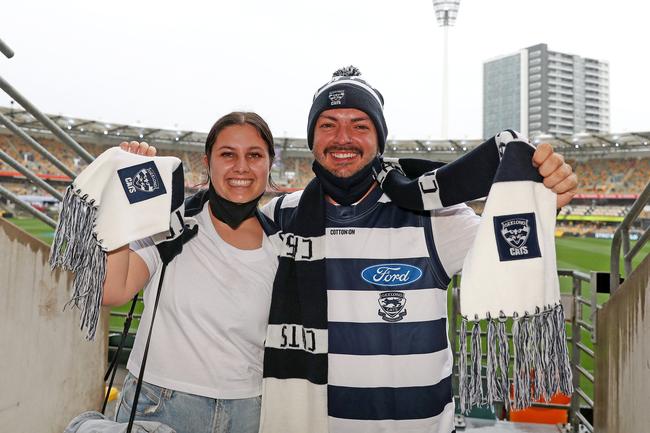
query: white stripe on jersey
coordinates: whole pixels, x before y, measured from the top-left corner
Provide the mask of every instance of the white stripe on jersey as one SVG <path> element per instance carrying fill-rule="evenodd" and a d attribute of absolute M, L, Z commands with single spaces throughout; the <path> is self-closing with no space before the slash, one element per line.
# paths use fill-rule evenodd
<path fill-rule="evenodd" d="M 297 207 L 300 199 L 303 192 L 303 190 L 299 190 L 301 191 L 296 191 L 285 196 L 283 200 L 281 205 L 281 209 L 288 208 L 292 208 Z"/>
<path fill-rule="evenodd" d="M 325 256 L 329 259 L 349 258 L 354 259 L 382 259 L 389 260 L 403 258 L 410 258 L 429 257 L 423 227 L 382 228 L 365 228 L 355 227 L 347 229 L 353 231 L 355 235 L 330 235 L 330 227 L 326 231 L 326 252 Z"/>
<path fill-rule="evenodd" d="M 446 378 L 452 373 L 453 359 L 448 349 L 444 349 L 437 352 L 424 354 L 396 355 L 368 355 L 364 356 L 335 354 L 328 354 L 328 381 L 330 385 L 361 388 L 388 387 L 396 388 L 403 387 L 426 386 L 434 385 Z"/>
<path fill-rule="evenodd" d="M 303 350 L 312 353 L 327 353 L 328 349 L 328 333 L 326 329 L 305 328 L 301 325 L 293 324 L 284 324 L 280 325 L 274 324 L 270 324 L 267 329 L 266 346 L 280 349 L 297 350 Z"/>
<path fill-rule="evenodd" d="M 454 429 L 454 403 L 450 402 L 440 414 L 434 417 L 430 418 L 407 420 L 354 420 L 329 417 L 329 433 L 393 433 L 397 432 L 420 433 L 451 433 Z"/>
<path fill-rule="evenodd" d="M 328 304 L 328 322 L 345 322 L 368 323 L 375 322 L 386 323 L 378 313 L 380 309 L 379 298 L 380 291 L 368 290 L 328 290 L 327 296 Z M 406 300 L 404 307 L 407 313 L 399 323 L 418 322 L 436 320 L 447 317 L 447 291 L 439 289 L 419 289 L 402 291 Z M 397 291 L 400 287 L 385 287 L 385 291 Z"/>

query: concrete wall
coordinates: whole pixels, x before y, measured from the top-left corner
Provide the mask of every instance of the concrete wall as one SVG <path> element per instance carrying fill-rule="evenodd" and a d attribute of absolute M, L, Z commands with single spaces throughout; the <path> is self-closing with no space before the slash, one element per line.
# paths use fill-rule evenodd
<path fill-rule="evenodd" d="M 20 433 L 60 433 L 73 417 L 86 410 L 98 410 L 101 406 L 104 385 L 103 381 L 107 352 L 107 311 L 102 311 L 103 321 L 94 342 L 87 342 L 79 328 L 79 311 L 68 309 L 63 313 L 63 307 L 70 297 L 71 273 L 58 271 L 51 273 L 48 262 L 49 246 L 0 217 L 0 431 Z"/>
<path fill-rule="evenodd" d="M 596 375 L 594 425 L 596 433 L 650 432 L 650 256 L 647 256 L 632 274 L 614 294 L 597 314 Z"/>

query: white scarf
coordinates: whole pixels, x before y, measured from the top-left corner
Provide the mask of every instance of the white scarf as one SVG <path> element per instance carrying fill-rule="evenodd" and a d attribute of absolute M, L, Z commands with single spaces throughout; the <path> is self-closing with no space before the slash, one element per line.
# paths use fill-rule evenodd
<path fill-rule="evenodd" d="M 103 293 L 106 253 L 136 240 L 151 236 L 158 242 L 178 235 L 183 229 L 183 170 L 181 161 L 175 157 L 150 157 L 133 154 L 114 147 L 104 152 L 77 176 L 67 190 L 63 200 L 58 224 L 51 249 L 50 264 L 52 268 L 59 267 L 74 272 L 73 296 L 69 303 L 81 309 L 81 328 L 87 328 L 86 339 L 94 339 Z"/>

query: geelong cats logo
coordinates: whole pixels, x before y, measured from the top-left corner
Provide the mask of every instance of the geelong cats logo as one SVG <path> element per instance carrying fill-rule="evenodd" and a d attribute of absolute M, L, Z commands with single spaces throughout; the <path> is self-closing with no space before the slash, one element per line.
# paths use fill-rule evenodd
<path fill-rule="evenodd" d="M 379 316 L 384 320 L 388 322 L 396 322 L 402 320 L 407 313 L 405 308 L 406 300 L 405 296 L 403 292 L 383 292 L 378 296 L 380 296 L 378 301 L 380 308 L 378 311 Z"/>
<path fill-rule="evenodd" d="M 536 218 L 534 213 L 517 214 L 494 216 L 494 227 L 498 252 L 501 261 L 505 261 L 541 257 L 541 254 L 537 237 Z"/>
<path fill-rule="evenodd" d="M 133 190 L 129 192 L 135 192 L 135 190 L 146 192 L 152 192 L 159 188 L 159 181 L 157 176 L 155 172 L 150 168 L 146 168 L 138 171 L 134 176 L 131 181 L 131 185 Z M 129 184 L 129 180 L 127 177 L 127 185 Z"/>
<path fill-rule="evenodd" d="M 128 201 L 132 204 L 153 198 L 166 193 L 166 189 L 163 183 L 157 167 L 153 161 L 149 161 L 144 163 L 128 167 L 123 168 L 117 171 L 119 178 L 127 197 Z"/>
<path fill-rule="evenodd" d="M 328 95 L 330 101 L 330 105 L 332 106 L 337 105 L 341 105 L 344 101 L 345 91 L 343 90 L 333 90 L 335 91 L 330 91 Z"/>
<path fill-rule="evenodd" d="M 502 222 L 501 223 L 501 235 L 511 247 L 510 252 L 513 255 L 519 255 L 528 253 L 527 247 L 525 245 L 529 237 L 530 229 L 527 219 L 512 219 Z"/>

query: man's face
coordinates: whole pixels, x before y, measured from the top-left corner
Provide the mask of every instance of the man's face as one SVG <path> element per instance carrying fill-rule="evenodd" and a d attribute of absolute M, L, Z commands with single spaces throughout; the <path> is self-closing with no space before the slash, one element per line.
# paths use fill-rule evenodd
<path fill-rule="evenodd" d="M 315 159 L 327 170 L 338 177 L 349 177 L 356 173 L 370 162 L 378 153 L 377 133 L 374 124 L 365 112 L 351 108 L 329 109 L 320 114 L 315 126 L 313 152 Z"/>

